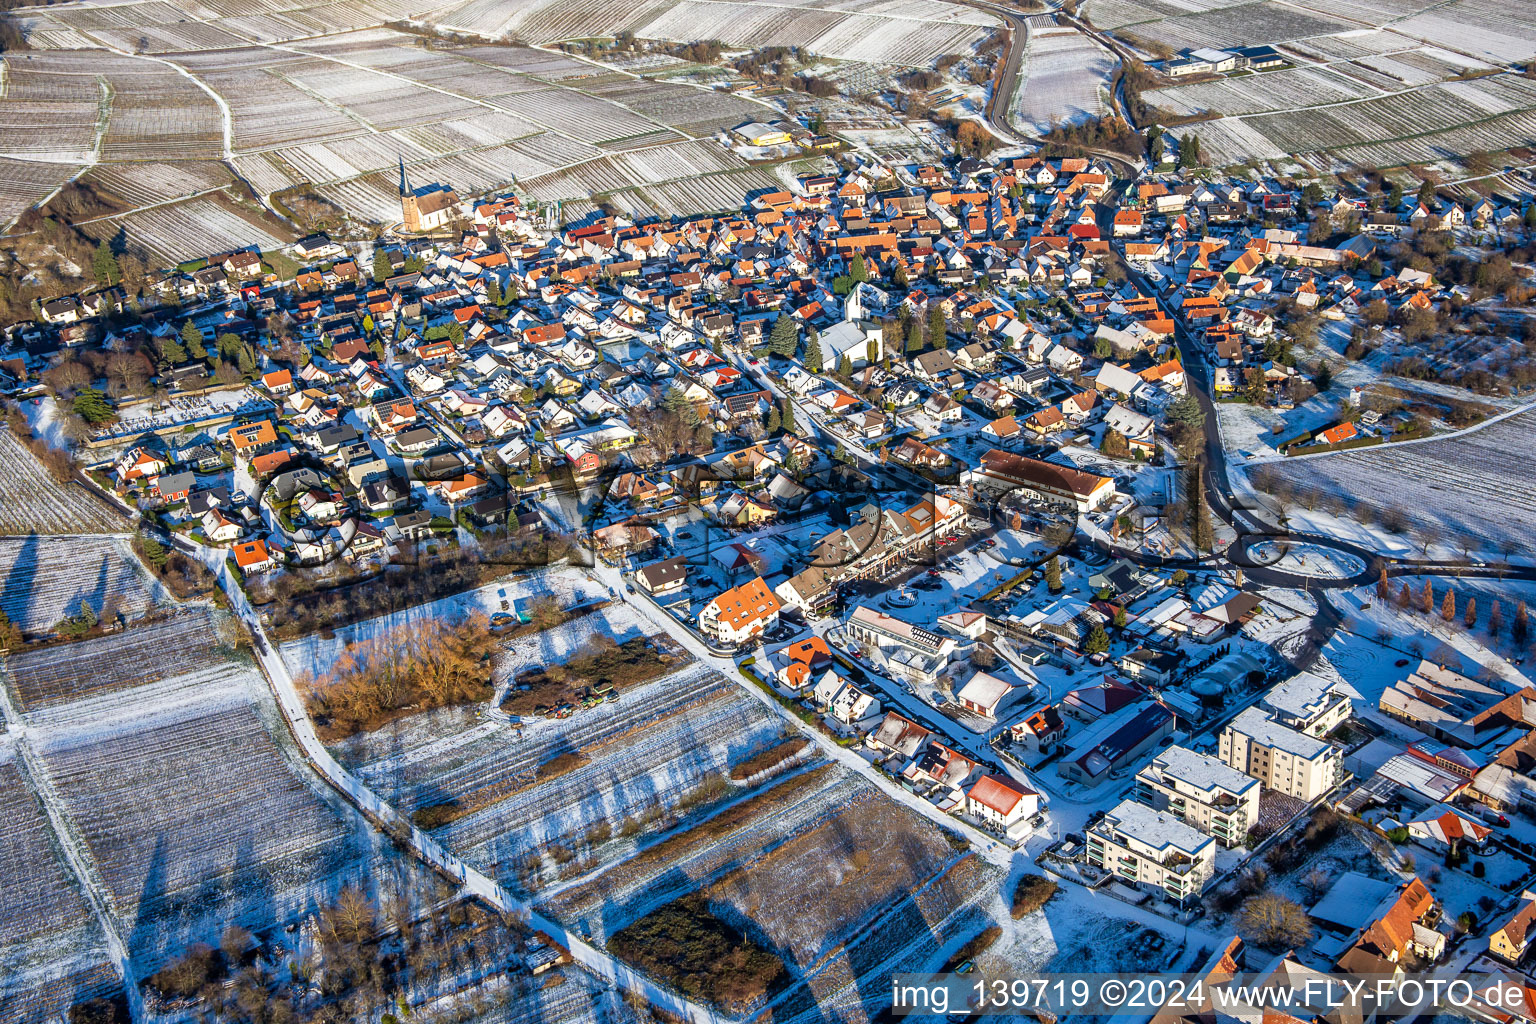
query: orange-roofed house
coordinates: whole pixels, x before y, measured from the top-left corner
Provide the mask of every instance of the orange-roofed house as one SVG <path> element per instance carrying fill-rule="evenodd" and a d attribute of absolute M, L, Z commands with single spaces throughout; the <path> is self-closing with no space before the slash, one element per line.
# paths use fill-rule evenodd
<path fill-rule="evenodd" d="M 244 424 L 230 428 L 226 435 L 237 454 L 251 454 L 277 442 L 278 438 L 275 428 L 270 421 L 263 420 L 259 422 Z"/>
<path fill-rule="evenodd" d="M 250 461 L 250 471 L 259 480 L 264 479 L 284 468 L 293 458 L 293 452 L 287 448 L 257 456 Z"/>
<path fill-rule="evenodd" d="M 832 665 L 832 654 L 825 640 L 818 636 L 812 636 L 804 640 L 798 641 L 774 653 L 769 661 L 776 666 L 776 679 L 783 688 L 793 692 L 798 692 L 810 685 L 814 677 Z"/>
<path fill-rule="evenodd" d="M 264 540 L 256 539 L 250 541 L 234 545 L 232 549 L 236 564 L 242 573 L 264 572 L 273 568 L 275 563 Z"/>
<path fill-rule="evenodd" d="M 728 644 L 739 644 L 759 635 L 776 624 L 782 603 L 762 578 L 758 577 L 722 593 L 708 603 L 700 613 L 699 621 L 702 631 Z"/>
<path fill-rule="evenodd" d="M 1346 422 L 1325 430 L 1318 435 L 1318 441 L 1323 444 L 1335 445 L 1360 437 L 1353 422 Z"/>
<path fill-rule="evenodd" d="M 976 781 L 967 793 L 966 807 L 969 813 L 995 829 L 1012 835 L 1016 826 L 1025 823 L 1039 811 L 1040 801 L 1039 795 L 1028 787 L 1010 778 L 995 774 L 986 774 Z"/>
<path fill-rule="evenodd" d="M 294 389 L 292 370 L 282 369 L 266 373 L 262 378 L 264 387 L 273 395 L 285 395 Z"/>

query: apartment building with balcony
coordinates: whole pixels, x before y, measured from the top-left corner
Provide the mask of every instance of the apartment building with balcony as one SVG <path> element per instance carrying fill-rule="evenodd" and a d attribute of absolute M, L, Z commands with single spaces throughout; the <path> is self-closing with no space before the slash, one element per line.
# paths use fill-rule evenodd
<path fill-rule="evenodd" d="M 1196 900 L 1214 875 L 1216 841 L 1170 814 L 1127 799 L 1118 804 L 1086 832 L 1088 862 L 1115 876 L 1120 881 L 1162 894 L 1183 907 Z"/>
<path fill-rule="evenodd" d="M 1347 682 L 1326 679 L 1312 672 L 1302 672 L 1270 689 L 1259 704 L 1277 723 L 1313 737 L 1323 738 L 1343 724 L 1352 715 L 1353 701 L 1360 696 Z"/>
<path fill-rule="evenodd" d="M 1257 707 L 1249 707 L 1239 714 L 1223 731 L 1220 738 L 1219 755 L 1221 761 L 1257 780 L 1265 787 L 1311 802 L 1326 793 L 1345 776 L 1341 750 L 1325 741 L 1282 725 Z"/>
<path fill-rule="evenodd" d="M 1213 838 L 1225 848 L 1242 844 L 1249 830 L 1257 823 L 1261 788 L 1259 781 L 1209 755 L 1176 745 L 1162 752 L 1137 774 L 1135 796 L 1138 802 L 1159 811 L 1164 811 Z"/>

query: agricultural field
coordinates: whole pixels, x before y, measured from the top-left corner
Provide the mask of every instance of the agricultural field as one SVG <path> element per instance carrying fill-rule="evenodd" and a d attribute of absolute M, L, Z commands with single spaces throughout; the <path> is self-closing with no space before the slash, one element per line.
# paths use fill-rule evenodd
<path fill-rule="evenodd" d="M 87 859 L 126 942 L 137 974 L 151 973 L 194 941 L 214 942 L 230 922 L 263 929 L 308 915 L 350 882 L 371 891 L 393 856 L 379 837 L 328 790 L 319 788 L 297 757 L 262 678 L 250 658 L 222 642 L 220 622 L 205 613 L 138 638 L 136 629 L 59 648 L 29 652 L 11 660 L 9 685 L 24 698 L 21 718 L 46 780 L 37 783 L 67 823 L 69 842 Z"/>
<path fill-rule="evenodd" d="M 1536 44 L 1536 20 L 1525 10 L 1474 0 L 1436 6 L 1416 0 L 1393 0 L 1305 9 L 1268 0 L 1258 3 L 1174 3 L 1163 0 L 1093 0 L 1088 9 L 1092 21 L 1153 58 L 1197 46 L 1275 45 L 1294 63 L 1287 68 L 1184 83 L 1175 82 L 1143 94 L 1147 102 L 1177 118 L 1205 118 L 1180 130 L 1199 134 L 1206 159 L 1216 165 L 1258 160 L 1294 167 L 1296 157 L 1325 169 L 1346 164 L 1392 167 L 1413 163 L 1438 164 L 1454 171 L 1461 156 L 1481 149 L 1495 152 L 1536 142 L 1536 99 L 1527 80 L 1506 72 L 1526 62 Z"/>
<path fill-rule="evenodd" d="M 0 430 L 0 535 L 71 534 L 127 531 L 131 525 L 125 516 L 117 513 L 79 484 L 61 484 L 54 479 L 31 452 L 7 430 Z"/>
<path fill-rule="evenodd" d="M 1282 474 L 1294 487 L 1315 489 L 1342 496 L 1352 505 L 1368 506 L 1378 514 L 1389 507 L 1398 511 L 1413 529 L 1426 525 L 1446 537 L 1472 537 L 1476 545 L 1498 548 L 1506 543 L 1524 544 L 1536 529 L 1536 500 L 1528 484 L 1527 451 L 1536 413 L 1526 411 L 1456 437 L 1352 450 L 1318 457 L 1296 458 L 1269 464 L 1266 469 Z"/>
<path fill-rule="evenodd" d="M 1319 153 L 1342 161 L 1373 165 L 1394 166 L 1417 161 L 1435 161 L 1478 150 L 1495 150 L 1536 141 L 1536 82 L 1510 72 L 1466 81 L 1452 81 L 1323 106 L 1311 105 L 1292 110 L 1225 117 L 1184 128 L 1200 136 L 1202 151 L 1214 165 L 1237 163 L 1247 159 L 1282 160 L 1293 154 Z"/>
<path fill-rule="evenodd" d="M 718 38 L 729 46 L 797 46 L 837 59 L 908 65 L 927 65 L 943 53 L 962 52 L 981 40 L 996 23 L 996 19 L 981 12 L 935 0 L 900 0 L 896 3 L 857 0 L 845 3 L 801 3 L 774 7 L 721 0 L 654 0 L 638 4 L 617 3 L 612 0 L 545 0 L 511 9 L 490 0 L 472 0 L 432 14 L 437 24 L 488 36 L 511 37 L 538 43 L 610 35 L 628 29 L 638 37 L 681 42 Z"/>
<path fill-rule="evenodd" d="M 48 49 L 6 57 L 7 88 L 0 105 L 0 213 L 13 218 L 80 170 L 106 204 L 92 236 L 121 233 L 129 249 L 171 263 L 232 245 L 276 246 L 290 240 L 286 228 L 239 204 L 246 184 L 270 207 L 272 195 L 303 184 L 365 222 L 387 224 L 399 219 L 399 165 L 417 182 L 441 181 L 468 197 L 528 179 L 545 178 L 544 199 L 584 199 L 596 193 L 667 182 L 659 193 L 630 195 L 635 210 L 687 213 L 739 208 L 742 191 L 780 186 L 763 175 L 691 188 L 674 182 L 746 167 L 714 138 L 747 118 L 777 115 L 777 109 L 697 85 L 652 80 L 525 46 L 437 43 L 428 51 L 417 36 L 347 22 L 301 31 L 309 12 L 285 11 L 286 30 L 277 32 L 200 7 L 157 35 L 146 25 L 165 5 L 147 3 L 79 12 L 51 11 L 28 17 L 39 42 L 97 41 L 135 53 Z M 888 21 L 922 31 L 952 7 L 929 0 L 910 0 L 891 17 L 825 14 L 828 25 L 850 20 L 861 30 Z M 312 9 L 315 18 L 358 13 L 345 4 Z M 945 31 L 981 32 L 970 17 Z M 709 3 L 705 14 L 713 18 L 723 5 Z M 233 37 L 254 34 L 262 46 Z M 201 38 L 203 29 L 232 36 Z"/>
<path fill-rule="evenodd" d="M 74 1003 L 105 995 L 120 987 L 105 947 L 105 937 L 92 919 L 84 898 L 58 854 L 55 837 L 37 797 L 28 787 L 10 739 L 0 739 L 0 1019 L 11 1021 L 60 1019 Z"/>
<path fill-rule="evenodd" d="M 0 608 L 25 632 L 47 632 L 63 618 L 77 614 L 82 602 L 88 602 L 99 617 L 106 618 L 104 611 L 114 610 L 131 621 L 165 600 L 163 589 L 148 573 L 130 549 L 126 537 L 0 537 Z"/>
<path fill-rule="evenodd" d="M 1105 99 L 1118 61 L 1113 54 L 1088 36 L 1074 29 L 1031 30 L 1021 78 L 1015 96 L 1018 107 L 1014 119 L 1018 125 L 1033 134 L 1044 134 L 1057 124 L 1069 124 L 1099 116 L 1106 108 Z"/>

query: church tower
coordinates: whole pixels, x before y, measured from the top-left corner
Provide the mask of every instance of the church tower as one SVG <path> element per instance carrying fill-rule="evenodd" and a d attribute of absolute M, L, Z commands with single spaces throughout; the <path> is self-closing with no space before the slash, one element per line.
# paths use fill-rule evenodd
<path fill-rule="evenodd" d="M 400 182 L 399 187 L 402 211 L 403 229 L 410 232 L 418 232 L 422 231 L 420 214 L 417 197 L 410 186 L 403 162 L 403 156 L 399 160 Z"/>

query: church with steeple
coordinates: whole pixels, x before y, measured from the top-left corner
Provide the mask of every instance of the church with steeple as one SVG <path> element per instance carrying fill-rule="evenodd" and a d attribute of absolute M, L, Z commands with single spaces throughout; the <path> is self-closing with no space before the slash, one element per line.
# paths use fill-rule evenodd
<path fill-rule="evenodd" d="M 405 170 L 402 157 L 400 161 L 400 195 L 404 230 L 413 233 L 425 233 L 449 227 L 460 203 L 453 188 L 436 183 L 417 189 L 412 189 Z"/>

